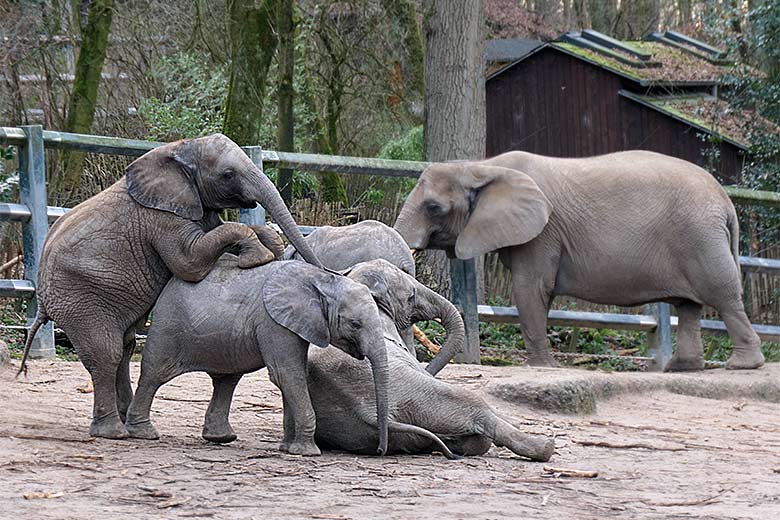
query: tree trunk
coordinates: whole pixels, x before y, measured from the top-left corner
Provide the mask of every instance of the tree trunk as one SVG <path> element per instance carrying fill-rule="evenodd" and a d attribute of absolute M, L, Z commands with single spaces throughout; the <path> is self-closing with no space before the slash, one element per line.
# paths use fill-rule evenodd
<path fill-rule="evenodd" d="M 293 20 L 294 0 L 280 0 L 277 16 L 277 30 L 279 41 L 278 66 L 279 73 L 277 95 L 278 108 L 277 115 L 277 148 L 281 151 L 294 151 L 294 118 L 293 109 L 294 91 L 293 86 L 294 64 L 294 29 Z M 292 201 L 292 170 L 282 169 L 278 171 L 277 185 L 284 201 L 289 207 Z"/>
<path fill-rule="evenodd" d="M 429 161 L 439 161 L 485 158 L 485 104 L 483 38 L 483 0 L 423 0 L 425 50 L 424 69 L 425 97 L 424 147 L 425 158 Z M 445 254 L 440 251 L 426 251 L 419 254 L 421 266 L 419 272 L 424 283 L 446 297 L 450 297 L 449 265 Z"/>
<path fill-rule="evenodd" d="M 97 95 L 108 44 L 108 40 L 114 8 L 114 0 L 91 0 L 86 22 L 83 27 L 81 45 L 75 69 L 75 75 L 69 101 L 66 125 L 66 132 L 89 133 L 93 122 L 97 101 Z M 65 152 L 63 156 L 64 162 L 64 173 L 55 183 L 54 193 L 61 193 L 60 202 L 64 204 L 72 202 L 71 198 L 80 183 L 84 162 L 84 154 L 80 152 Z"/>
<path fill-rule="evenodd" d="M 407 115 L 415 127 L 423 122 L 424 108 L 424 63 L 422 38 L 418 24 L 414 4 L 409 0 L 382 0 L 382 5 L 387 16 L 393 23 L 394 41 L 401 41 L 401 82 L 398 86 L 402 91 L 400 93 L 403 100 Z"/>
<path fill-rule="evenodd" d="M 329 155 L 333 153 L 329 146 L 328 140 L 325 134 L 325 128 L 314 96 L 311 73 L 307 71 L 304 76 L 303 100 L 312 116 L 309 132 L 313 137 L 310 144 L 310 149 L 312 153 Z M 337 202 L 346 203 L 346 192 L 343 184 L 338 174 L 331 172 L 319 172 L 317 176 L 320 186 L 319 194 L 323 201 L 330 202 Z"/>
<path fill-rule="evenodd" d="M 650 32 L 658 30 L 660 19 L 660 0 L 633 0 L 621 2 L 620 17 L 620 23 L 617 28 L 616 37 L 623 39 L 640 39 L 645 35 Z"/>
<path fill-rule="evenodd" d="M 610 35 L 614 32 L 614 25 L 617 14 L 617 0 L 588 0 L 588 11 L 590 22 L 590 27 L 594 30 Z"/>
<path fill-rule="evenodd" d="M 231 54 L 228 89 L 223 130 L 226 135 L 240 145 L 257 145 L 259 139 L 265 94 L 267 73 L 277 45 L 277 39 L 273 28 L 279 0 L 227 0 L 228 32 L 230 36 Z"/>

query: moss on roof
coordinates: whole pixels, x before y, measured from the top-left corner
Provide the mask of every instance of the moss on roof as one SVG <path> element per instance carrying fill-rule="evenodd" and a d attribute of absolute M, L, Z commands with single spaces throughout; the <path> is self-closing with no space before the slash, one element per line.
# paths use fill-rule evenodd
<path fill-rule="evenodd" d="M 750 145 L 750 137 L 747 132 L 747 128 L 757 128 L 762 132 L 774 134 L 780 134 L 780 128 L 752 111 L 738 109 L 730 105 L 726 101 L 710 96 L 694 96 L 656 97 L 633 95 L 637 98 L 659 109 L 693 125 L 699 127 L 716 136 L 730 140 L 747 149 Z"/>
<path fill-rule="evenodd" d="M 656 82 L 717 82 L 723 74 L 727 72 L 730 68 L 716 65 L 705 60 L 659 42 L 635 41 L 628 41 L 627 44 L 641 51 L 652 54 L 651 60 L 660 62 L 663 66 L 645 68 L 633 67 L 608 56 L 569 43 L 559 42 L 552 42 L 552 46 L 581 57 L 598 65 L 638 81 L 651 83 Z M 634 56 L 625 54 L 633 60 L 639 60 Z"/>

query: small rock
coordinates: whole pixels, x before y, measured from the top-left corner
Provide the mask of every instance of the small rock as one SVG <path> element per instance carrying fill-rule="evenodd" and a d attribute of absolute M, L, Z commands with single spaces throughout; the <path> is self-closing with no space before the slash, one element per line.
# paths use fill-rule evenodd
<path fill-rule="evenodd" d="M 0 367 L 10 366 L 11 360 L 9 350 L 6 343 L 0 340 Z"/>

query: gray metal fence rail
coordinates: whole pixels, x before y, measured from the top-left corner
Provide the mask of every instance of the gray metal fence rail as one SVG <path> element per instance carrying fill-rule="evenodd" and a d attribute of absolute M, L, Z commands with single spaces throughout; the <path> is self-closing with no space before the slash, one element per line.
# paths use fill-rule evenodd
<path fill-rule="evenodd" d="M 67 149 L 127 156 L 138 156 L 164 143 L 49 131 L 37 126 L 0 127 L 0 144 L 17 146 L 18 150 L 20 182 L 20 204 L 0 203 L 0 221 L 22 222 L 25 280 L 0 280 L 0 297 L 22 297 L 30 299 L 27 318 L 30 325 L 36 312 L 34 289 L 41 249 L 49 223 L 63 215 L 68 208 L 50 207 L 46 203 L 45 168 L 45 149 Z M 664 303 L 646 305 L 646 315 L 636 315 L 552 310 L 549 314 L 549 325 L 606 328 L 624 330 L 642 330 L 648 333 L 649 356 L 653 358 L 655 368 L 662 367 L 672 354 L 671 332 L 677 325 L 677 319 L 670 315 L 670 306 Z M 362 174 L 401 177 L 417 177 L 429 163 L 268 151 L 257 147 L 245 147 L 246 152 L 258 166 L 268 166 L 311 171 L 332 171 L 345 174 Z M 478 321 L 518 322 L 518 311 L 513 307 L 497 307 L 477 305 L 475 264 L 473 260 L 465 261 L 454 259 L 450 264 L 453 300 L 463 313 L 467 334 L 467 347 L 458 358 L 461 362 L 479 363 Z M 780 207 L 780 193 L 724 187 L 733 201 Z M 740 256 L 740 264 L 745 272 L 780 274 L 780 261 Z M 32 354 L 37 357 L 54 356 L 53 326 L 40 329 L 32 348 Z M 754 325 L 754 329 L 763 340 L 780 341 L 780 325 Z M 240 211 L 240 221 L 247 223 L 265 223 L 265 214 L 262 208 Z M 714 332 L 726 331 L 722 321 L 702 320 L 702 329 Z"/>

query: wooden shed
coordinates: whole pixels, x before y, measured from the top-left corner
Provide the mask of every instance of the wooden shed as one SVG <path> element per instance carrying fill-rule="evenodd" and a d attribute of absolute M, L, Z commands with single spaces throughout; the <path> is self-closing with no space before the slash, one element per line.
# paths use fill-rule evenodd
<path fill-rule="evenodd" d="M 754 115 L 723 109 L 724 102 L 717 97 L 720 78 L 729 67 L 720 51 L 673 32 L 650 34 L 645 41 L 619 42 L 594 31 L 568 33 L 551 43 L 517 40 L 513 44 L 488 42 L 485 49 L 489 72 L 486 81 L 487 157 L 513 150 L 522 150 L 551 156 L 582 157 L 633 149 L 650 150 L 678 157 L 700 165 L 715 173 L 721 182 L 732 183 L 739 179 L 749 144 L 740 129 L 740 120 Z"/>

